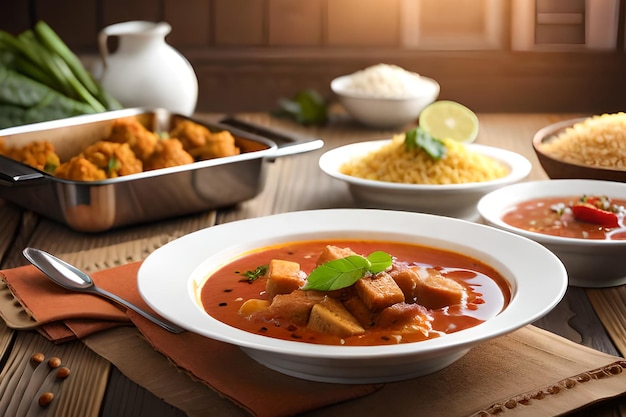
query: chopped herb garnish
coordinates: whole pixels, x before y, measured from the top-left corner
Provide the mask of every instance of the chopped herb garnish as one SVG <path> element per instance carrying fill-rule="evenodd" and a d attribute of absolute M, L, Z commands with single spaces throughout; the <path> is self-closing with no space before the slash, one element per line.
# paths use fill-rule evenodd
<path fill-rule="evenodd" d="M 121 168 L 121 164 L 119 160 L 115 157 L 111 156 L 108 161 L 107 171 L 109 174 L 113 173 L 117 171 Z"/>
<path fill-rule="evenodd" d="M 56 163 L 50 162 L 46 162 L 43 169 L 46 172 L 50 174 L 54 174 L 55 171 L 58 166 Z"/>
<path fill-rule="evenodd" d="M 245 281 L 252 282 L 265 275 L 267 271 L 268 267 L 268 265 L 262 265 L 257 267 L 254 271 L 249 270 L 243 273 L 242 272 L 243 278 L 239 281 Z"/>
<path fill-rule="evenodd" d="M 354 255 L 330 261 L 318 266 L 309 275 L 303 290 L 311 290 L 330 291 L 348 287 L 350 286 L 369 273 L 375 274 L 383 271 L 390 267 L 392 263 L 392 256 L 382 251 L 372 252 L 367 258 L 359 255 Z"/>
<path fill-rule="evenodd" d="M 432 158 L 436 160 L 440 159 L 446 155 L 446 147 L 443 141 L 433 137 L 427 132 L 418 126 L 415 128 L 406 132 L 404 142 L 406 150 L 419 149 L 423 149 Z"/>

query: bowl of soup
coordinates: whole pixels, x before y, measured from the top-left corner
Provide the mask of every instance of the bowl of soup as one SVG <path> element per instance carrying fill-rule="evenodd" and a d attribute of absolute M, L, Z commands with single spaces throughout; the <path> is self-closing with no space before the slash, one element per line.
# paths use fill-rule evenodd
<path fill-rule="evenodd" d="M 149 255 L 137 273 L 140 296 L 158 313 L 188 330 L 213 339 L 238 346 L 253 359 L 273 370 L 302 379 L 338 383 L 364 383 L 398 381 L 435 372 L 453 363 L 475 346 L 513 331 L 544 316 L 561 300 L 567 286 L 566 270 L 560 260 L 544 247 L 531 240 L 487 226 L 442 216 L 374 209 L 329 209 L 286 213 L 226 223 L 195 232 L 168 243 Z"/>
<path fill-rule="evenodd" d="M 626 226 L 624 218 L 626 203 L 626 184 L 610 181 L 579 179 L 561 179 L 518 183 L 489 193 L 478 202 L 478 209 L 484 221 L 490 225 L 537 241 L 555 253 L 563 262 L 568 272 L 570 285 L 585 287 L 608 287 L 626 284 L 626 264 L 623 260 L 623 256 L 626 252 Z"/>
<path fill-rule="evenodd" d="M 407 133 L 392 138 L 354 143 L 329 150 L 320 157 L 319 166 L 325 174 L 346 184 L 349 191 L 358 207 L 413 211 L 459 218 L 472 221 L 480 218 L 475 206 L 479 199 L 489 192 L 503 186 L 521 181 L 530 173 L 531 164 L 523 155 L 500 148 L 477 144 L 467 144 L 448 139 L 444 140 L 445 154 L 442 158 L 434 158 L 422 149 L 415 148 L 407 149 L 405 140 Z"/>

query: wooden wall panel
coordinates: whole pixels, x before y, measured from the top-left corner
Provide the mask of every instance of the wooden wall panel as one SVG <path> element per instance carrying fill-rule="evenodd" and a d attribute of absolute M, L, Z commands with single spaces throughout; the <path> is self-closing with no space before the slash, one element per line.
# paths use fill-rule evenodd
<path fill-rule="evenodd" d="M 102 27 L 112 24 L 126 21 L 137 20 L 142 20 L 158 22 L 164 20 L 164 11 L 161 6 L 162 2 L 153 0 L 84 0 L 90 2 L 101 3 L 101 21 Z"/>
<path fill-rule="evenodd" d="M 268 15 L 268 42 L 270 46 L 318 46 L 324 44 L 324 35 L 323 30 L 325 26 L 325 12 L 323 0 L 309 0 L 305 1 L 283 0 L 269 0 Z"/>
<path fill-rule="evenodd" d="M 21 32 L 29 27 L 31 23 L 30 18 L 30 9 L 28 0 L 12 0 L 3 2 L 0 14 L 0 29 L 15 35 Z"/>
<path fill-rule="evenodd" d="M 262 45 L 266 43 L 266 38 L 265 34 L 267 18 L 266 15 L 266 0 L 214 0 L 215 8 L 215 45 L 220 46 L 229 46 L 236 45 L 241 46 Z"/>
<path fill-rule="evenodd" d="M 264 59 L 232 59 L 228 56 L 196 57 L 192 59 L 201 81 L 198 108 L 207 111 L 229 112 L 244 111 L 269 111 L 276 108 L 279 97 L 290 97 L 300 90 L 313 87 L 331 101 L 335 99 L 328 86 L 333 78 L 381 62 L 398 65 L 436 79 L 441 85 L 440 99 L 456 100 L 479 112 L 560 112 L 589 113 L 626 111 L 626 82 L 622 81 L 626 70 L 626 60 L 623 55 L 605 54 L 582 55 L 577 53 L 555 55 L 549 54 L 521 53 L 502 55 L 496 52 L 400 53 L 386 52 L 382 49 L 369 50 L 367 56 L 340 52 L 334 55 L 282 56 Z"/>
<path fill-rule="evenodd" d="M 167 39 L 168 42 L 179 47 L 207 47 L 212 43 L 213 25 L 213 19 L 210 0 L 184 0 L 184 7 L 181 7 L 181 0 L 164 0 L 164 20 L 172 26 L 172 31 Z"/>
<path fill-rule="evenodd" d="M 327 45 L 332 46 L 400 46 L 400 0 L 391 0 L 376 2 L 365 2 L 361 0 L 329 0 L 327 4 Z"/>
<path fill-rule="evenodd" d="M 54 1 L 39 1 L 36 13 L 36 19 L 44 21 L 49 24 L 62 39 L 67 39 L 68 46 L 74 49 L 83 50 L 90 48 L 94 43 L 98 33 L 97 11 L 96 2 L 80 0 L 56 0 Z M 73 13 L 67 13 L 69 9 Z"/>

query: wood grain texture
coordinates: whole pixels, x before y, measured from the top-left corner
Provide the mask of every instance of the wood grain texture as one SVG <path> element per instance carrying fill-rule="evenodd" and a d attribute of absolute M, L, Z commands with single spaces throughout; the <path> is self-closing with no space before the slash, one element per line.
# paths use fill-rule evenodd
<path fill-rule="evenodd" d="M 100 356 L 88 349 L 80 342 L 73 342 L 60 345 L 53 345 L 34 331 L 21 331 L 14 334 L 12 350 L 2 358 L 3 368 L 0 374 L 0 414 L 7 416 L 22 415 L 28 417 L 32 416 L 63 417 L 98 417 L 101 403 L 108 379 L 110 364 Z M 57 378 L 57 369 L 49 368 L 47 361 L 54 357 L 59 358 L 62 366 L 69 368 L 71 377 L 64 379 Z M 42 392 L 53 392 L 54 398 L 48 406 L 42 407 L 37 403 Z M 30 359 L 35 353 L 42 353 L 46 361 L 38 365 Z"/>
<path fill-rule="evenodd" d="M 586 292 L 594 308 L 614 343 L 622 356 L 626 356 L 626 286 L 623 285 L 618 287 L 602 289 L 587 289 Z"/>

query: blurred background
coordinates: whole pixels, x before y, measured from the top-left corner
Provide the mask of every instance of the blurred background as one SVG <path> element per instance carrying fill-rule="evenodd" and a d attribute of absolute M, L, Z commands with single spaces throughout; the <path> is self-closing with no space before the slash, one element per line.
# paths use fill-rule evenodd
<path fill-rule="evenodd" d="M 198 111 L 217 112 L 269 111 L 276 108 L 278 99 L 292 96 L 300 90 L 311 88 L 332 100 L 329 84 L 333 78 L 379 63 L 394 64 L 438 80 L 441 86 L 440 98 L 458 101 L 478 112 L 573 112 L 592 113 L 626 111 L 625 0 L 53 0 L 13 0 L 4 2 L 0 14 L 0 29 L 16 34 L 44 19 L 89 67 L 98 60 L 97 35 L 104 26 L 129 20 L 166 21 L 173 27 L 166 40 L 191 62 L 199 79 Z"/>

